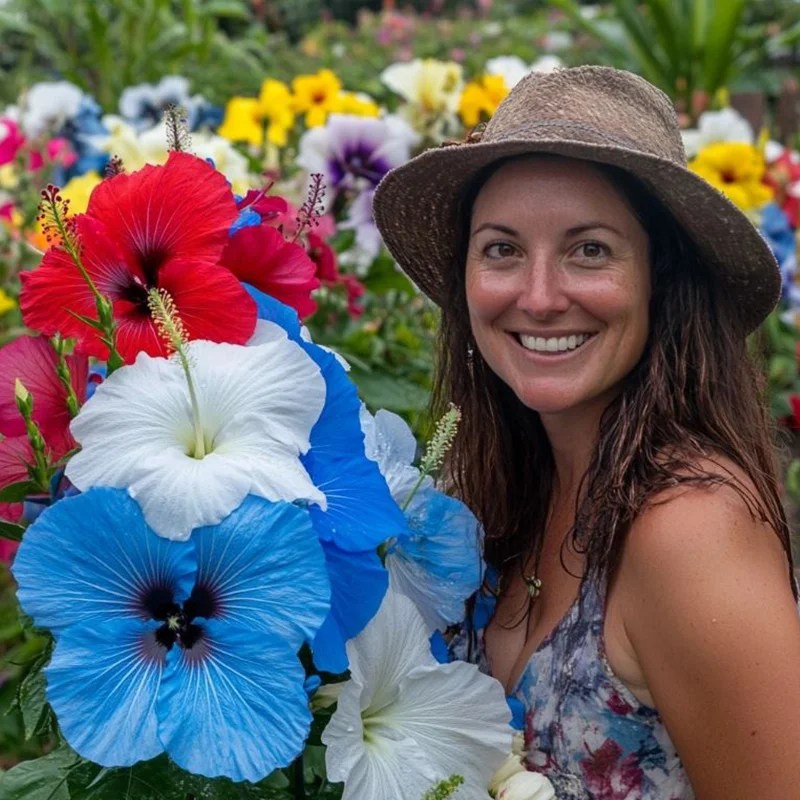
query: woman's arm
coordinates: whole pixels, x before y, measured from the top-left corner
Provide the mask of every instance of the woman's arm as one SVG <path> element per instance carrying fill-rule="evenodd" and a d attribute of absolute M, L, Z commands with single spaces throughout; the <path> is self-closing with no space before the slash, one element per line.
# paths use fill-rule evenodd
<path fill-rule="evenodd" d="M 800 619 L 790 588 L 786 558 L 776 535 L 762 523 L 753 520 L 739 496 L 729 487 L 683 489 L 662 505 L 650 507 L 631 528 L 619 574 L 618 588 L 625 628 L 649 688 L 686 769 L 699 800 L 750 800 L 754 798 L 800 798 Z"/>

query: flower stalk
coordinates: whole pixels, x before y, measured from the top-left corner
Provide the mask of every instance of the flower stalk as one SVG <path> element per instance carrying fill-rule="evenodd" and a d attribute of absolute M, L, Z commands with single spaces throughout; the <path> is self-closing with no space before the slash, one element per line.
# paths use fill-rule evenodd
<path fill-rule="evenodd" d="M 447 800 L 455 794 L 459 787 L 463 785 L 464 781 L 463 777 L 459 775 L 452 775 L 451 777 L 442 781 L 426 793 L 421 800 Z"/>
<path fill-rule="evenodd" d="M 429 441 L 419 467 L 420 474 L 418 479 L 403 502 L 401 509 L 405 511 L 426 477 L 431 475 L 440 468 L 445 456 L 451 447 L 456 437 L 461 417 L 461 410 L 451 402 L 449 409 L 440 419 L 437 424 L 433 435 Z"/>
<path fill-rule="evenodd" d="M 44 493 L 49 492 L 49 460 L 47 456 L 45 441 L 37 424 L 32 418 L 33 404 L 33 398 L 18 377 L 15 382 L 15 401 L 20 414 L 24 418 L 27 436 L 31 446 L 34 457 L 33 464 L 27 464 L 29 474 L 36 487 Z"/>
<path fill-rule="evenodd" d="M 56 369 L 59 380 L 63 386 L 67 394 L 66 401 L 68 411 L 71 417 L 76 417 L 80 409 L 80 405 L 72 383 L 72 378 L 70 369 L 66 361 L 65 342 L 60 334 L 56 334 L 50 341 L 58 357 L 58 361 Z"/>
<path fill-rule="evenodd" d="M 188 355 L 188 340 L 183 323 L 178 314 L 172 298 L 166 290 L 153 288 L 148 291 L 148 305 L 159 333 L 170 351 L 178 356 L 186 378 L 190 397 L 194 435 L 194 446 L 191 455 L 199 460 L 205 457 L 206 453 L 205 439 L 201 422 L 199 406 Z"/>
<path fill-rule="evenodd" d="M 80 255 L 80 248 L 73 220 L 68 218 L 69 208 L 69 200 L 64 200 L 56 186 L 50 184 L 41 193 L 42 200 L 38 218 L 42 225 L 48 242 L 58 239 L 60 245 L 68 254 L 94 296 L 98 318 L 97 321 L 81 318 L 87 323 L 101 332 L 103 342 L 109 350 L 107 361 L 107 375 L 111 374 L 124 363 L 115 345 L 116 323 L 113 314 L 113 307 L 111 301 L 101 294 L 82 262 Z"/>

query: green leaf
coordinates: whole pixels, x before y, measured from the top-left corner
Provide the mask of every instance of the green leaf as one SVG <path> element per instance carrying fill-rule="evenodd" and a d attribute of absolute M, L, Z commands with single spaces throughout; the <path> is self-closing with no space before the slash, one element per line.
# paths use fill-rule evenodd
<path fill-rule="evenodd" d="M 373 408 L 385 408 L 394 412 L 420 411 L 427 407 L 429 399 L 429 392 L 422 387 L 406 379 L 375 372 L 365 372 L 353 368 L 349 374 L 358 387 L 366 403 Z"/>
<path fill-rule="evenodd" d="M 793 459 L 788 467 L 784 483 L 788 494 L 796 503 L 800 497 L 800 459 Z"/>
<path fill-rule="evenodd" d="M 67 782 L 71 770 L 80 763 L 80 759 L 71 749 L 64 747 L 38 759 L 22 762 L 7 772 L 0 780 L 0 800 L 71 800 Z"/>
<path fill-rule="evenodd" d="M 23 502 L 28 495 L 38 492 L 38 488 L 35 483 L 28 481 L 13 483 L 6 486 L 0 490 L 0 502 L 5 503 L 16 503 Z"/>
<path fill-rule="evenodd" d="M 13 523 L 0 520 L 0 538 L 12 541 L 21 541 L 25 530 L 24 526 Z"/>
<path fill-rule="evenodd" d="M 747 0 L 716 0 L 713 4 L 713 15 L 708 24 L 703 67 L 703 88 L 712 95 L 727 79 L 735 62 L 736 51 L 735 46 L 737 35 Z"/>
<path fill-rule="evenodd" d="M 40 723 L 47 707 L 46 691 L 46 679 L 42 669 L 44 662 L 39 667 L 35 667 L 30 671 L 21 684 L 19 690 L 19 705 L 22 713 L 24 729 L 26 740 L 31 738 L 40 730 Z"/>

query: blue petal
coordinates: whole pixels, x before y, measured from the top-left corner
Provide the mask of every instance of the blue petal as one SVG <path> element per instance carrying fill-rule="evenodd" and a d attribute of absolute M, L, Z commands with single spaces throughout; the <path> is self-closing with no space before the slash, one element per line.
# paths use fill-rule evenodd
<path fill-rule="evenodd" d="M 519 699 L 513 696 L 508 696 L 506 699 L 510 710 L 512 714 L 512 718 L 510 722 L 511 727 L 516 730 L 521 731 L 525 730 L 525 706 Z"/>
<path fill-rule="evenodd" d="M 475 517 L 463 503 L 430 487 L 417 492 L 407 510 L 410 534 L 399 538 L 387 554 L 387 566 L 398 589 L 415 601 L 425 621 L 432 628 L 443 629 L 449 625 L 462 621 L 465 614 L 465 601 L 479 588 L 483 572 L 480 525 Z"/>
<path fill-rule="evenodd" d="M 168 755 L 184 770 L 209 777 L 225 776 L 235 781 L 257 782 L 278 768 L 289 765 L 303 749 L 312 719 L 304 686 L 305 672 L 294 651 L 281 637 L 238 628 L 217 620 L 201 622 L 204 632 L 199 642 L 189 651 L 176 646 L 170 651 L 158 703 L 159 733 Z"/>
<path fill-rule="evenodd" d="M 327 511 L 313 505 L 310 509 L 315 528 L 323 541 L 330 541 L 347 551 L 360 551 L 375 548 L 386 540 L 407 532 L 405 517 L 393 498 L 377 463 L 366 457 L 360 419 L 361 406 L 356 387 L 334 355 L 312 343 L 301 341 L 301 345 L 320 368 L 326 383 L 326 401 L 322 412 L 310 435 L 311 449 L 300 458 L 315 485 L 326 494 Z"/>
<path fill-rule="evenodd" d="M 363 552 L 344 552 L 331 543 L 323 543 L 332 592 L 330 613 L 312 644 L 315 665 L 320 670 L 333 673 L 343 673 L 349 665 L 345 647 L 346 641 L 358 635 L 378 611 L 388 586 L 388 574 L 376 552 L 372 550 Z"/>
<path fill-rule="evenodd" d="M 321 415 L 311 432 L 311 449 L 301 460 L 315 484 L 327 495 L 328 507 L 324 512 L 315 505 L 311 510 L 314 526 L 322 540 L 329 541 L 346 550 L 359 551 L 376 547 L 387 539 L 406 532 L 406 524 L 402 513 L 393 499 L 377 464 L 366 457 L 360 419 L 360 403 L 355 385 L 332 353 L 301 338 L 299 320 L 295 311 L 277 300 L 245 284 L 257 304 L 259 318 L 274 322 L 285 329 L 290 339 L 298 343 L 319 366 L 326 383 L 326 401 Z"/>
<path fill-rule="evenodd" d="M 301 324 L 295 310 L 244 282 L 245 288 L 256 302 L 258 318 L 273 322 L 285 329 L 291 341 L 300 341 Z"/>
<path fill-rule="evenodd" d="M 197 529 L 192 536 L 197 558 L 197 585 L 206 589 L 213 599 L 214 609 L 211 615 L 215 618 L 253 632 L 254 637 L 260 634 L 278 634 L 295 650 L 316 634 L 330 610 L 330 587 L 324 557 L 307 510 L 284 502 L 274 503 L 249 495 L 239 508 L 217 525 Z"/>
<path fill-rule="evenodd" d="M 151 589 L 163 589 L 172 594 L 176 603 L 187 597 L 194 583 L 194 548 L 191 543 L 169 541 L 158 536 L 146 525 L 139 506 L 123 489 L 94 488 L 85 493 L 64 499 L 44 511 L 26 532 L 13 566 L 13 573 L 18 584 L 18 598 L 24 610 L 40 625 L 56 632 L 75 623 L 95 623 L 116 618 L 151 618 L 142 603 Z"/>
<path fill-rule="evenodd" d="M 238 231 L 246 227 L 260 226 L 262 221 L 260 215 L 252 209 L 246 208 L 239 211 L 238 216 L 229 229 L 229 236 L 233 236 Z"/>
<path fill-rule="evenodd" d="M 161 623 L 135 620 L 113 620 L 105 622 L 75 625 L 59 634 L 51 662 L 45 669 L 47 680 L 47 697 L 57 716 L 60 728 L 69 745 L 81 756 L 105 767 L 122 767 L 155 757 L 164 750 L 158 737 L 158 723 L 155 706 L 166 661 L 167 650 L 155 642 L 154 633 Z"/>
<path fill-rule="evenodd" d="M 439 630 L 433 632 L 430 638 L 431 652 L 439 664 L 447 664 L 452 660 L 447 641 Z"/>

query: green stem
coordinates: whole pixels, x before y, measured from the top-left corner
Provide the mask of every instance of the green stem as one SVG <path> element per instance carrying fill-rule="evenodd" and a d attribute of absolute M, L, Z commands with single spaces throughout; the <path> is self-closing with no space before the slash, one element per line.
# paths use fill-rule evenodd
<path fill-rule="evenodd" d="M 195 437 L 195 444 L 193 457 L 199 460 L 205 456 L 205 441 L 202 428 L 199 409 L 199 405 L 192 377 L 189 363 L 185 353 L 185 349 L 182 347 L 177 351 L 186 377 L 190 398 L 193 424 Z"/>
<path fill-rule="evenodd" d="M 405 512 L 405 511 L 424 480 L 429 474 L 425 471 L 420 469 L 420 474 L 418 479 L 401 505 L 401 511 Z"/>
<path fill-rule="evenodd" d="M 51 339 L 51 343 L 58 356 L 57 372 L 59 379 L 67 394 L 66 402 L 70 417 L 74 417 L 79 413 L 80 405 L 71 380 L 71 372 L 66 360 L 64 345 L 64 340 L 58 334 Z"/>

